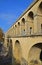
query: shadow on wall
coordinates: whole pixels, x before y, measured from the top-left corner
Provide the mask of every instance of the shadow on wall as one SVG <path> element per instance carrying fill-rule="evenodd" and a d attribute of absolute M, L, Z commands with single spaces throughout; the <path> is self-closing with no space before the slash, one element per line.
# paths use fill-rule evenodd
<path fill-rule="evenodd" d="M 40 61 L 36 60 L 31 60 L 29 63 L 29 65 L 42 65 L 42 63 Z"/>
<path fill-rule="evenodd" d="M 14 57 L 13 61 L 13 65 L 28 65 L 28 62 L 23 58 L 21 58 L 21 62 L 18 63 Z"/>
<path fill-rule="evenodd" d="M 42 65 L 42 62 L 41 62 L 37 60 L 32 60 L 28 63 L 24 58 L 21 58 L 21 62 L 20 63 L 16 62 L 16 61 L 15 57 L 14 59 L 13 63 L 14 61 L 13 65 Z"/>

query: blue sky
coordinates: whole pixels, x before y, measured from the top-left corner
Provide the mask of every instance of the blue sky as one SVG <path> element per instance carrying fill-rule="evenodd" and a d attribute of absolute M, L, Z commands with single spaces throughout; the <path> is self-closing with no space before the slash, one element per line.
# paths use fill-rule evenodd
<path fill-rule="evenodd" d="M 35 0 L 0 0 L 0 28 L 2 28 L 5 33 L 10 27 L 11 25 L 12 27 L 12 25 L 18 18 L 24 11 L 25 10 L 29 7 L 27 6 L 31 6 L 29 5 Z"/>

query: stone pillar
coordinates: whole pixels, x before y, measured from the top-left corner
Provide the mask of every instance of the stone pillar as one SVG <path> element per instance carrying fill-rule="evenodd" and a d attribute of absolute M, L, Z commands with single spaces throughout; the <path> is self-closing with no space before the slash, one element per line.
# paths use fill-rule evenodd
<path fill-rule="evenodd" d="M 37 14 L 35 14 L 34 17 L 34 34 L 37 34 L 38 32 L 38 25 Z"/>

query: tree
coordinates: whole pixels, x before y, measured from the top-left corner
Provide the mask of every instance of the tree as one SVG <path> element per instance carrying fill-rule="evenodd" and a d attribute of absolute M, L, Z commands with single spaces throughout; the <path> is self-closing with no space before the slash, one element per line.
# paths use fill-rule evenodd
<path fill-rule="evenodd" d="M 0 28 L 0 43 L 2 41 L 3 43 L 4 39 L 3 40 L 4 35 L 3 30 Z"/>

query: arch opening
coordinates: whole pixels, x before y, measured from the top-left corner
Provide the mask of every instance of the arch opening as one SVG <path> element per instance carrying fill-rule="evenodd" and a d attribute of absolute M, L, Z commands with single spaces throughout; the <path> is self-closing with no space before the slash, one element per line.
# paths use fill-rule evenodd
<path fill-rule="evenodd" d="M 28 15 L 31 19 L 34 19 L 34 15 L 32 11 L 30 11 Z"/>
<path fill-rule="evenodd" d="M 16 39 L 15 44 L 19 44 L 21 43 L 17 40 Z"/>
<path fill-rule="evenodd" d="M 25 32 L 25 18 L 22 18 L 21 27 L 21 35 L 25 36 L 23 35 L 27 34 Z"/>
<path fill-rule="evenodd" d="M 20 22 L 18 22 L 19 27 L 20 26 Z"/>
<path fill-rule="evenodd" d="M 42 1 L 39 6 L 40 9 L 42 9 Z"/>
<path fill-rule="evenodd" d="M 21 53 L 22 55 L 21 50 L 21 46 L 19 41 L 17 40 L 15 41 L 14 50 L 14 58 L 15 58 L 17 63 L 20 63 L 21 59 Z"/>
<path fill-rule="evenodd" d="M 14 26 L 17 27 L 17 25 Z"/>
<path fill-rule="evenodd" d="M 10 43 L 12 43 L 12 40 L 10 38 Z"/>
<path fill-rule="evenodd" d="M 42 60 L 42 52 L 41 50 L 40 57 L 41 62 Z"/>
<path fill-rule="evenodd" d="M 29 54 L 28 54 L 28 60 L 29 60 L 29 62 L 33 61 L 34 62 L 36 60 L 38 62 L 38 65 L 42 61 L 42 43 L 38 43 L 34 45 L 30 48 Z M 40 62 L 39 61 L 40 61 Z M 35 63 L 34 64 L 35 64 Z"/>
<path fill-rule="evenodd" d="M 25 18 L 22 18 L 22 21 L 25 25 Z"/>

